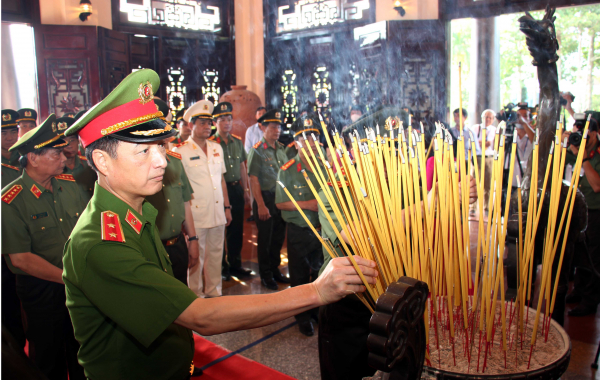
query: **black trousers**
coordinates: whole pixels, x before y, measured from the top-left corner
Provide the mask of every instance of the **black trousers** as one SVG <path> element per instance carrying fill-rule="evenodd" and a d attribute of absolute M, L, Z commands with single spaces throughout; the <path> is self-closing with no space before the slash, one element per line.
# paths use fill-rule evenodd
<path fill-rule="evenodd" d="M 289 272 L 292 287 L 309 283 L 315 280 L 323 263 L 323 256 L 321 243 L 309 227 L 300 227 L 293 223 L 287 223 L 287 245 L 289 265 Z M 295 316 L 296 320 L 299 322 L 309 321 L 311 315 L 316 314 L 317 309 L 306 311 Z"/>
<path fill-rule="evenodd" d="M 282 218 L 280 210 L 275 207 L 275 193 L 268 191 L 262 191 L 263 200 L 270 213 L 271 217 L 264 221 L 260 220 L 256 201 L 253 202 L 253 210 L 258 231 L 257 240 L 257 253 L 259 265 L 259 271 L 261 278 L 271 278 L 281 263 L 280 252 L 285 239 L 286 223 Z"/>
<path fill-rule="evenodd" d="M 189 281 L 187 281 L 189 257 L 188 249 L 185 238 L 183 233 L 180 233 L 177 238 L 177 242 L 175 244 L 168 246 L 163 242 L 165 249 L 169 255 L 172 265 L 173 272 L 175 277 L 187 286 Z"/>
<path fill-rule="evenodd" d="M 21 301 L 26 321 L 26 337 L 29 343 L 29 357 L 50 380 L 66 380 L 68 372 L 68 380 L 85 379 L 83 368 L 77 363 L 77 353 L 79 349 L 79 345 L 74 336 L 73 328 L 68 311 L 65 304 L 66 298 L 64 285 L 47 281 L 26 275 L 17 275 L 17 293 Z"/>
<path fill-rule="evenodd" d="M 320 307 L 319 314 L 319 330 L 318 339 L 319 357 L 322 380 L 360 380 L 364 377 L 371 376 L 377 371 L 368 365 L 368 356 L 367 339 L 369 331 L 370 312 L 355 295 L 350 295 L 335 303 Z"/>
<path fill-rule="evenodd" d="M 241 252 L 243 244 L 243 234 L 244 212 L 245 205 L 244 194 L 244 189 L 238 181 L 234 183 L 227 183 L 228 196 L 231 207 L 231 211 L 232 219 L 230 225 L 226 229 L 226 244 L 224 247 L 222 267 L 224 272 L 228 272 L 230 268 L 241 268 Z"/>
<path fill-rule="evenodd" d="M 2 312 L 1 323 L 11 334 L 20 348 L 25 348 L 25 334 L 22 319 L 21 308 L 21 304 L 16 291 L 16 278 L 15 274 L 11 272 L 6 263 L 6 257 L 0 258 L 2 267 L 1 272 L 2 278 L 1 301 Z"/>
<path fill-rule="evenodd" d="M 600 302 L 600 279 L 595 272 L 600 272 L 600 210 L 596 210 L 588 209 L 588 221 L 585 240 L 587 247 L 587 251 L 584 250 L 576 253 L 578 265 L 576 269 L 573 293 L 581 295 L 582 299 L 581 303 L 590 306 L 597 306 Z"/>

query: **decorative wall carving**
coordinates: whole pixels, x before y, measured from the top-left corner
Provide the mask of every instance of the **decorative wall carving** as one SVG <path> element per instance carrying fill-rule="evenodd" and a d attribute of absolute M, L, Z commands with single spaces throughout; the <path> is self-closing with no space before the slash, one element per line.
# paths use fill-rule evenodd
<path fill-rule="evenodd" d="M 277 31 L 278 33 L 324 26 L 340 23 L 351 20 L 365 20 L 369 18 L 369 12 L 363 12 L 369 10 L 370 6 L 369 0 L 361 0 L 357 1 L 345 0 L 298 0 L 292 5 L 282 5 L 278 7 L 278 14 Z"/>
<path fill-rule="evenodd" d="M 215 106 L 217 105 L 220 97 L 221 90 L 218 85 L 219 77 L 219 71 L 212 69 L 205 69 L 202 74 L 204 79 L 205 84 L 202 87 L 202 94 L 205 100 L 209 100 L 213 102 Z"/>
<path fill-rule="evenodd" d="M 282 76 L 283 84 L 281 87 L 281 92 L 283 100 L 283 105 L 282 109 L 285 113 L 285 123 L 289 128 L 296 118 L 296 114 L 298 111 L 298 86 L 296 83 L 297 75 L 293 69 L 288 69 L 290 70 L 286 70 Z"/>
<path fill-rule="evenodd" d="M 83 59 L 46 59 L 46 72 L 48 80 L 48 89 L 49 111 L 56 114 L 59 117 L 66 113 L 77 113 L 82 107 L 87 108 L 91 107 L 89 88 L 89 82 L 87 60 Z"/>
<path fill-rule="evenodd" d="M 186 103 L 187 91 L 187 87 L 183 84 L 185 79 L 184 71 L 185 70 L 179 67 L 175 68 L 172 67 L 167 70 L 167 75 L 169 83 L 166 87 L 167 96 L 168 102 L 167 102 L 174 116 L 179 110 L 184 108 Z"/>
<path fill-rule="evenodd" d="M 206 1 L 186 0 L 120 0 L 120 11 L 126 14 L 126 21 L 134 23 L 145 24 L 151 26 L 155 25 L 173 28 L 202 31 L 217 32 L 221 30 L 221 22 L 220 9 L 218 6 L 208 5 Z"/>
<path fill-rule="evenodd" d="M 315 104 L 318 110 L 323 116 L 324 118 L 328 118 L 331 110 L 330 97 L 330 93 L 332 89 L 332 84 L 329 78 L 329 71 L 326 65 L 319 65 L 314 69 L 312 81 L 312 89 L 314 93 Z"/>
<path fill-rule="evenodd" d="M 420 113 L 421 117 L 430 117 L 434 108 L 432 101 L 435 97 L 436 92 L 435 71 L 435 62 L 422 56 L 405 56 L 403 60 L 404 73 L 400 77 L 400 86 L 402 90 L 399 101 L 400 104 L 410 107 L 415 113 Z"/>

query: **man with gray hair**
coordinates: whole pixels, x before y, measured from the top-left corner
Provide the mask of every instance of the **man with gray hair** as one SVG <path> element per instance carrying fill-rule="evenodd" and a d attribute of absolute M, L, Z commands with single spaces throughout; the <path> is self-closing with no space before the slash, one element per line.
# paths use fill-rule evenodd
<path fill-rule="evenodd" d="M 496 133 L 496 126 L 494 126 L 495 112 L 491 109 L 485 109 L 481 115 L 481 123 L 473 127 L 473 132 L 478 140 L 479 144 L 483 151 L 481 154 L 485 156 L 484 190 L 484 208 L 487 212 L 491 183 L 491 178 L 494 158 L 494 147 L 493 145 Z M 483 141 L 483 128 L 486 132 L 485 135 L 486 141 Z M 475 128 L 479 132 L 475 135 Z"/>

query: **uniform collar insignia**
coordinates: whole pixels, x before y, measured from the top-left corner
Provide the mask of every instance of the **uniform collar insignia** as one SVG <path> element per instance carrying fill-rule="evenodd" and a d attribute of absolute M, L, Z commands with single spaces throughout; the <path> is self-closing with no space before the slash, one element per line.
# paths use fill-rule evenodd
<path fill-rule="evenodd" d="M 34 195 L 35 196 L 39 199 L 40 195 L 41 197 L 42 191 L 34 184 L 33 184 L 30 190 Z"/>
<path fill-rule="evenodd" d="M 143 226 L 142 222 L 130 211 L 132 210 L 128 210 L 125 219 L 128 224 L 135 230 L 137 234 L 140 234 Z"/>

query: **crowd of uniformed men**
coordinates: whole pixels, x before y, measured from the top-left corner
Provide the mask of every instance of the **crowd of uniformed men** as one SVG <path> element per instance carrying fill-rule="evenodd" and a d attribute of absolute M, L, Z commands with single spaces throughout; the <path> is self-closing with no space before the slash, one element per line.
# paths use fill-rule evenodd
<path fill-rule="evenodd" d="M 259 273 L 263 287 L 276 291 L 279 283 L 291 283 L 292 287 L 314 281 L 323 263 L 321 245 L 277 182 L 284 183 L 315 227 L 320 225 L 317 202 L 303 177 L 303 170 L 317 183 L 304 155 L 297 148 L 302 145 L 318 156 L 319 144 L 302 132 L 319 136 L 321 132 L 318 119 L 313 115 L 302 114 L 292 126 L 294 141 L 286 147 L 279 140 L 284 117 L 280 110 L 261 107 L 256 111 L 257 123 L 247 130 L 245 141 L 232 133 L 232 104 L 225 102 L 216 105 L 204 99 L 172 116 L 166 103 L 158 98 L 152 98 L 167 128 L 147 129 L 121 136 L 120 140 L 142 144 L 144 137 L 165 133 L 173 123 L 178 129 L 177 136 L 165 138 L 167 166 L 162 177 L 162 188 L 155 194 L 146 196 L 146 200 L 157 210 L 155 223 L 174 277 L 188 286 L 198 297 L 209 298 L 222 296 L 222 280 L 252 276 L 252 271 L 242 266 L 241 256 L 245 206 L 251 206 L 258 232 L 257 243 Z M 70 380 L 90 377 L 76 361 L 82 337 L 74 335 L 71 320 L 77 311 L 66 307 L 75 305 L 77 297 L 66 284 L 84 280 L 69 278 L 69 273 L 77 272 L 77 266 L 63 269 L 63 255 L 73 230 L 83 212 L 93 212 L 92 195 L 99 203 L 116 178 L 106 175 L 106 187 L 97 184 L 99 170 L 82 147 L 96 143 L 85 128 L 77 134 L 64 134 L 78 119 L 86 127 L 101 119 L 102 115 L 94 119 L 83 111 L 57 118 L 52 114 L 38 127 L 36 110 L 26 108 L 16 111 L 4 108 L 2 115 L 2 323 L 21 348 L 29 341 L 29 357 L 49 379 L 64 379 L 68 371 Z M 125 236 L 117 208 L 102 214 L 102 241 L 125 241 Z M 313 319 L 318 319 L 314 307 L 297 315 L 300 331 L 307 336 L 313 335 Z M 123 210 L 125 222 L 141 235 L 144 224 L 151 221 L 146 212 L 139 214 Z M 282 274 L 280 252 L 286 236 L 286 230 L 290 278 Z M 147 89 L 140 87 L 141 104 L 149 95 Z M 86 274 L 90 285 L 94 280 L 90 270 Z M 86 355 L 83 345 L 79 360 Z M 102 112 L 96 107 L 91 114 Z M 128 269 L 135 273 L 138 267 Z"/>

